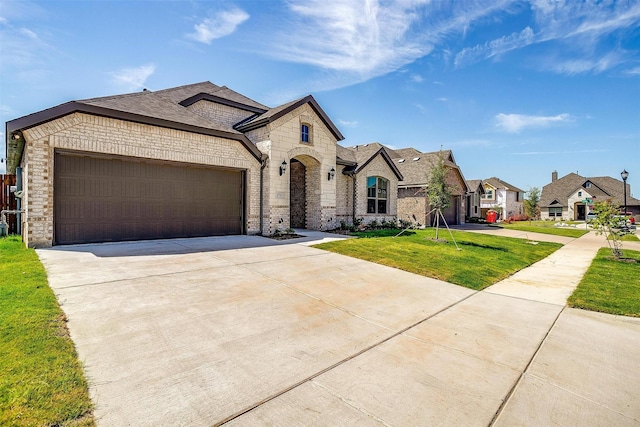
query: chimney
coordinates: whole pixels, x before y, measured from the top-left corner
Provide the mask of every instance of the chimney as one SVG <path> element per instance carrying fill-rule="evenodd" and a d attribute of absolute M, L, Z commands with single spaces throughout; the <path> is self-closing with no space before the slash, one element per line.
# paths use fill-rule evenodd
<path fill-rule="evenodd" d="M 558 177 L 558 175 L 557 171 L 553 171 L 552 174 L 552 182 L 553 182 L 557 181 Z"/>

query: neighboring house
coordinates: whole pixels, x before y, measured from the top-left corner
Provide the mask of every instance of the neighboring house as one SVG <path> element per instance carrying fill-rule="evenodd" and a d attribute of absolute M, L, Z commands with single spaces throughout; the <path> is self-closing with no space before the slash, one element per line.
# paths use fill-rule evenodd
<path fill-rule="evenodd" d="M 238 234 L 270 234 L 293 226 L 319 230 L 336 228 L 343 221 L 352 222 L 354 217 L 394 219 L 396 215 L 397 184 L 403 177 L 385 150 L 378 150 L 365 156 L 341 156 L 345 149 L 336 143 L 344 137 L 311 95 L 271 109 L 224 86 L 204 82 L 174 88 L 68 102 L 6 123 L 8 173 L 17 172 L 23 179 L 22 205 L 26 212 L 22 217 L 22 234 L 29 247 L 95 242 Z"/>
<path fill-rule="evenodd" d="M 541 219 L 560 220 L 584 220 L 587 214 L 593 210 L 595 203 L 609 200 L 622 207 L 624 203 L 624 181 L 609 177 L 583 177 L 575 173 L 570 173 L 559 179 L 555 170 L 551 178 L 551 183 L 543 187 L 539 204 L 541 211 Z M 640 200 L 631 197 L 631 190 L 630 185 L 626 183 L 627 205 L 627 211 L 636 216 L 640 216 Z"/>
<path fill-rule="evenodd" d="M 342 147 L 338 145 L 338 163 L 349 161 L 359 165 L 345 168 L 343 173 L 348 175 L 352 172 L 362 175 L 356 186 L 367 186 L 366 201 L 359 199 L 363 192 L 357 191 L 353 193 L 359 198 L 355 203 L 361 207 L 354 214 L 366 222 L 395 219 L 397 210 L 397 218 L 423 225 L 433 225 L 435 215 L 431 210 L 425 190 L 431 170 L 438 160 L 439 152 L 422 153 L 414 148 L 392 149 L 379 143 L 372 143 L 350 147 Z M 464 203 L 463 196 L 467 190 L 464 178 L 460 169 L 455 162 L 451 151 L 442 151 L 447 172 L 447 181 L 452 191 L 451 206 L 442 212 L 448 224 L 454 225 L 464 222 Z M 376 194 L 383 195 L 382 200 L 374 200 Z M 345 222 L 349 223 L 351 218 L 344 217 Z M 374 191 L 373 187 L 377 182 L 378 188 Z M 365 214 L 361 213 L 366 206 Z M 377 180 L 373 177 L 380 176 Z M 393 216 L 388 214 L 394 212 Z"/>
<path fill-rule="evenodd" d="M 467 180 L 466 183 L 469 190 L 466 197 L 466 218 L 480 218 L 482 214 L 481 205 L 481 198 L 485 193 L 484 186 L 482 180 Z"/>
<path fill-rule="evenodd" d="M 524 198 L 524 191 L 496 177 L 492 177 L 482 180 L 485 193 L 481 198 L 481 215 L 484 219 L 488 210 L 496 210 L 498 213 L 498 219 L 505 219 L 514 215 L 524 214 L 523 202 Z"/>
<path fill-rule="evenodd" d="M 446 180 L 452 194 L 450 206 L 441 212 L 449 226 L 464 223 L 465 205 L 465 195 L 468 190 L 464 177 L 461 170 L 456 163 L 452 152 L 448 150 L 422 153 L 412 148 L 393 150 L 391 155 L 398 168 L 405 178 L 398 183 L 398 219 L 416 221 L 421 224 L 429 226 L 434 224 L 436 215 L 429 203 L 428 197 L 426 193 L 427 183 L 432 169 L 439 160 L 439 156 L 443 155 L 444 165 L 447 170 Z"/>

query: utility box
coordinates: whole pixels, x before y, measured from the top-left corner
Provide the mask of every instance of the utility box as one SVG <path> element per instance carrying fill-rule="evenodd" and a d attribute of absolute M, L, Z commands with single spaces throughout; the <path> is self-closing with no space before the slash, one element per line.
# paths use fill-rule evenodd
<path fill-rule="evenodd" d="M 492 210 L 487 211 L 486 220 L 489 223 L 495 223 L 497 219 L 497 212 Z"/>

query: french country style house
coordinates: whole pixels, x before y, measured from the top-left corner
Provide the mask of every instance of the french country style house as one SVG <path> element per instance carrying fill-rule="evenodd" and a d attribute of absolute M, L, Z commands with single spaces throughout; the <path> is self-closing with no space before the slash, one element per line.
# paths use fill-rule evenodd
<path fill-rule="evenodd" d="M 345 137 L 311 95 L 271 108 L 223 86 L 204 82 L 167 89 L 72 101 L 6 122 L 8 172 L 21 176 L 21 234 L 28 247 L 113 241 L 243 234 L 271 234 L 291 227 L 327 231 L 361 218 L 364 222 L 396 220 L 402 211 L 404 195 L 399 189 L 422 185 L 412 169 L 428 156 L 391 150 L 379 144 L 347 148 L 337 144 Z M 449 152 L 448 161 L 459 188 L 451 216 L 453 222 L 462 220 L 466 187 L 462 175 Z M 424 211 L 417 214 L 423 222 Z"/>

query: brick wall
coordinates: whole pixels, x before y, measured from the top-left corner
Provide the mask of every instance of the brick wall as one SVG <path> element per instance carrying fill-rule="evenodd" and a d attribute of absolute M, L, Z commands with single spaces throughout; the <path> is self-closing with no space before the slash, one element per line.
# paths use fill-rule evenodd
<path fill-rule="evenodd" d="M 24 217 L 24 239 L 30 247 L 51 246 L 53 239 L 53 168 L 54 150 L 60 149 L 172 161 L 233 168 L 246 170 L 247 179 L 247 222 L 246 227 L 249 234 L 259 233 L 260 163 L 238 142 L 221 138 L 79 113 L 75 113 L 24 131 L 26 145 L 23 159 L 25 196 L 24 200 L 27 213 Z"/>
<path fill-rule="evenodd" d="M 220 125 L 230 129 L 232 129 L 235 124 L 253 115 L 255 113 L 228 106 L 204 100 L 201 100 L 187 107 L 187 109 L 197 114 L 205 117 Z"/>

